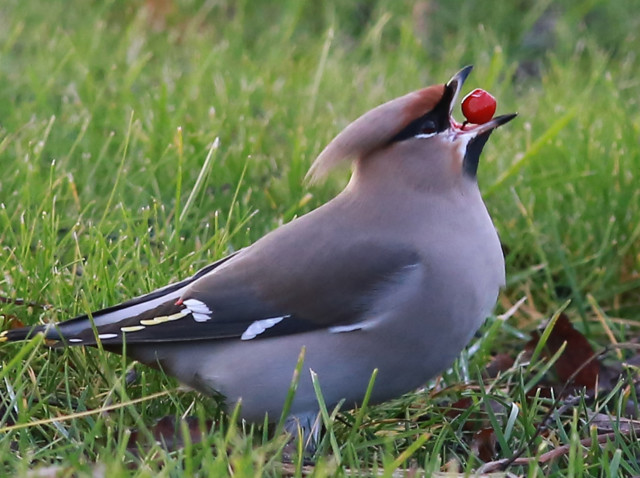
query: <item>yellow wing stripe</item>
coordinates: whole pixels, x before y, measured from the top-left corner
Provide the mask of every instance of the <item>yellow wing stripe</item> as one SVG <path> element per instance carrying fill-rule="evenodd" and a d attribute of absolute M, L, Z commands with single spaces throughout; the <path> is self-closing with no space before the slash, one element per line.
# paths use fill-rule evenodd
<path fill-rule="evenodd" d="M 180 319 L 184 317 L 190 313 L 187 309 L 183 309 L 178 312 L 174 314 L 166 316 L 161 316 L 155 317 L 151 319 L 146 319 L 140 320 L 140 324 L 144 326 L 151 326 L 160 324 L 171 321 Z"/>
<path fill-rule="evenodd" d="M 131 326 L 121 327 L 121 331 L 124 332 L 134 332 L 142 330 L 146 328 L 144 325 L 137 325 L 135 326 Z"/>

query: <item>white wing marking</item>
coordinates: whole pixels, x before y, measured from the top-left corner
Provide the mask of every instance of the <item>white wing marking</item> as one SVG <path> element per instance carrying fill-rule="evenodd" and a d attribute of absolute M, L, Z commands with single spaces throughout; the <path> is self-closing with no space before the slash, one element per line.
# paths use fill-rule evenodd
<path fill-rule="evenodd" d="M 276 317 L 258 320 L 251 323 L 241 336 L 241 340 L 250 340 L 263 333 L 267 329 L 273 327 L 284 319 L 290 317 L 290 315 L 286 315 L 284 316 Z"/>

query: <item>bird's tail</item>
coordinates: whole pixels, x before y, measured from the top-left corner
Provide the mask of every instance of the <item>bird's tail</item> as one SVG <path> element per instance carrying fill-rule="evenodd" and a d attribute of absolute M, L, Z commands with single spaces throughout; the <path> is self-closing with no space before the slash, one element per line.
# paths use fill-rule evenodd
<path fill-rule="evenodd" d="M 43 333 L 46 326 L 42 325 L 38 325 L 40 326 L 26 327 L 10 330 L 6 330 L 0 333 L 0 342 L 21 341 L 30 339 L 34 337 L 39 333 Z"/>
<path fill-rule="evenodd" d="M 45 340 L 61 341 L 68 345 L 90 345 L 95 344 L 94 340 L 89 341 L 73 338 L 80 336 L 86 337 L 93 335 L 92 330 L 96 330 L 98 334 L 103 327 L 149 311 L 170 301 L 174 301 L 178 299 L 191 279 L 174 284 L 115 306 L 100 310 L 91 314 L 85 314 L 63 322 L 27 327 L 4 331 L 0 333 L 0 342 L 10 342 L 28 340 L 39 334 L 44 334 Z"/>
<path fill-rule="evenodd" d="M 45 340 L 61 341 L 68 345 L 94 345 L 96 341 L 93 331 L 97 331 L 98 339 L 102 329 L 125 320 L 164 306 L 168 303 L 172 304 L 180 298 L 186 288 L 193 282 L 236 255 L 238 251 L 202 269 L 192 276 L 184 280 L 167 286 L 117 305 L 100 310 L 91 314 L 85 314 L 63 322 L 27 327 L 0 332 L 0 343 L 28 340 L 39 334 L 44 334 Z M 87 340 L 89 336 L 93 336 L 92 340 Z M 77 339 L 80 335 L 84 339 Z"/>

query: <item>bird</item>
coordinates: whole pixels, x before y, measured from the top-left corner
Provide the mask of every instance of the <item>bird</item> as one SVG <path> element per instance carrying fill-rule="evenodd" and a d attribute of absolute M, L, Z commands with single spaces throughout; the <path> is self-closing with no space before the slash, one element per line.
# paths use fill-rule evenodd
<path fill-rule="evenodd" d="M 375 369 L 378 373 L 370 393 L 370 403 L 380 403 L 414 390 L 450 366 L 492 311 L 505 281 L 505 263 L 498 234 L 481 196 L 477 176 L 480 155 L 492 131 L 513 119 L 517 114 L 500 115 L 482 124 L 460 123 L 453 118 L 453 108 L 472 67 L 468 65 L 446 82 L 423 88 L 377 106 L 352 122 L 324 148 L 308 170 L 309 181 L 319 181 L 340 165 L 352 165 L 352 173 L 345 188 L 325 204 L 269 232 L 256 242 L 208 265 L 190 277 L 114 306 L 65 321 L 2 331 L 0 342 L 24 341 L 38 334 L 62 346 L 101 346 L 161 370 L 202 393 L 221 397 L 229 410 L 240 404 L 239 417 L 257 423 L 277 420 L 282 414 L 301 350 L 305 356 L 293 400 L 288 403 L 289 423 L 310 423 L 320 410 L 310 371 L 315 373 L 327 406 L 361 404 Z"/>

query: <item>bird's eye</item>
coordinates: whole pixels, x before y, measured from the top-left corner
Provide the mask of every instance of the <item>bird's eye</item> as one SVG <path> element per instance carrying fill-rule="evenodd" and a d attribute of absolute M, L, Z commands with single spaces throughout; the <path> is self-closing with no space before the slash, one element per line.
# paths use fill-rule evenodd
<path fill-rule="evenodd" d="M 421 131 L 422 134 L 426 134 L 429 135 L 433 134 L 437 132 L 437 127 L 434 121 L 430 120 L 428 120 L 423 123 Z"/>

